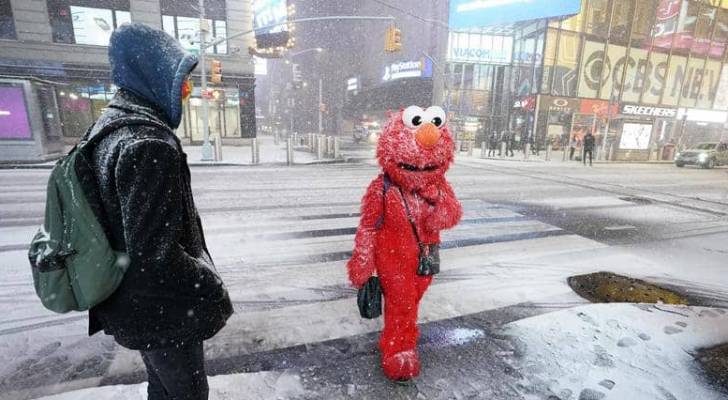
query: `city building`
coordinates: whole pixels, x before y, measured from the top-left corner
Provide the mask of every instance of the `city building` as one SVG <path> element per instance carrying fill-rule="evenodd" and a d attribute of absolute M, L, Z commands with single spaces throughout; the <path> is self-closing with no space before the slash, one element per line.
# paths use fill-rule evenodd
<path fill-rule="evenodd" d="M 200 22 L 198 0 L 0 0 L 0 161 L 33 161 L 57 158 L 70 145 L 75 144 L 100 114 L 116 91 L 110 80 L 106 46 L 114 29 L 127 22 L 140 22 L 163 29 L 175 37 L 190 51 L 198 51 Z M 214 85 L 210 103 L 210 131 L 212 136 L 221 136 L 224 142 L 235 142 L 255 135 L 254 92 L 254 67 L 248 50 L 255 42 L 252 34 L 232 39 L 207 50 L 208 57 L 221 61 L 224 79 L 220 84 Z M 215 38 L 229 37 L 252 29 L 252 8 L 249 0 L 205 0 L 205 12 L 210 35 Z M 185 111 L 178 135 L 188 144 L 202 141 L 201 94 L 199 88 L 199 76 L 195 76 L 196 90 Z"/>
<path fill-rule="evenodd" d="M 725 126 L 728 116 L 728 71 L 725 66 L 728 37 L 728 1 L 658 0 L 575 0 L 579 11 L 570 15 L 550 15 L 532 20 L 459 31 L 452 23 L 452 15 L 458 13 L 452 3 L 463 3 L 469 0 L 451 1 L 451 30 L 448 53 L 448 93 L 446 103 L 457 118 L 481 135 L 505 131 L 513 132 L 517 142 L 542 149 L 560 149 L 572 140 L 580 141 L 586 131 L 593 131 L 604 154 L 613 160 L 645 161 L 671 159 L 675 151 L 705 141 L 715 142 L 726 139 Z M 544 1 L 544 8 L 552 2 Z"/>
<path fill-rule="evenodd" d="M 394 21 L 373 21 L 337 20 L 298 24 L 295 29 L 296 46 L 280 59 L 268 60 L 268 76 L 259 78 L 257 97 L 269 99 L 261 109 L 267 128 L 304 133 L 319 132 L 319 117 L 322 132 L 336 135 L 351 134 L 354 125 L 365 123 L 381 126 L 385 121 L 387 111 L 406 107 L 413 104 L 429 106 L 441 90 L 447 38 L 447 0 L 418 1 L 348 0 L 342 1 L 296 0 L 296 18 L 310 18 L 330 16 L 377 17 L 394 17 Z M 394 52 L 385 52 L 385 36 L 391 27 L 401 31 L 401 50 Z"/>

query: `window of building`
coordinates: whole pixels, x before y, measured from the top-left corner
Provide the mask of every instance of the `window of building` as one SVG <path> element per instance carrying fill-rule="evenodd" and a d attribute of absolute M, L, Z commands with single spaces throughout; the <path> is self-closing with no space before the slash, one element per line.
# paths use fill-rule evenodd
<path fill-rule="evenodd" d="M 162 24 L 164 30 L 179 41 L 183 47 L 189 50 L 195 50 L 199 48 L 200 17 L 197 0 L 161 0 Z M 209 30 L 209 40 L 227 37 L 225 0 L 205 0 L 205 9 L 206 23 Z M 207 49 L 206 53 L 215 54 L 227 54 L 227 44 L 223 43 Z"/>
<path fill-rule="evenodd" d="M 550 93 L 551 89 L 551 78 L 556 60 L 556 51 L 557 47 L 558 31 L 554 29 L 549 29 L 546 36 L 546 41 L 544 53 L 544 61 L 543 65 L 544 69 L 541 90 L 542 93 Z"/>
<path fill-rule="evenodd" d="M 14 22 L 10 0 L 0 0 L 0 39 L 16 39 L 16 33 L 15 29 Z"/>
<path fill-rule="evenodd" d="M 131 22 L 129 0 L 48 0 L 48 9 L 54 42 L 62 43 L 107 46 L 112 33 L 117 28 L 123 24 Z"/>
<path fill-rule="evenodd" d="M 564 96 L 575 97 L 576 95 L 578 56 L 582 41 L 579 34 L 565 31 L 561 31 L 560 36 L 557 54 L 557 61 L 554 70 L 552 85 L 552 94 L 559 96 Z"/>
<path fill-rule="evenodd" d="M 646 49 L 651 45 L 653 28 L 655 21 L 655 14 L 657 7 L 656 0 L 639 0 L 635 2 L 634 15 L 632 26 L 631 46 L 634 48 L 641 48 Z"/>
<path fill-rule="evenodd" d="M 726 48 L 728 45 L 728 10 L 720 9 L 717 12 L 715 27 L 710 51 L 709 53 L 712 58 L 719 59 L 724 59 L 726 54 Z"/>
<path fill-rule="evenodd" d="M 562 21 L 561 24 L 561 29 L 570 31 L 575 32 L 582 32 L 585 14 L 584 12 L 581 12 L 569 18 Z M 557 25 L 554 27 L 558 27 L 558 23 Z"/>
<path fill-rule="evenodd" d="M 607 34 L 609 29 L 609 19 L 610 15 L 609 8 L 609 0 L 585 0 L 583 7 L 583 12 L 585 15 L 585 21 L 584 32 L 599 38 L 607 38 Z"/>
<path fill-rule="evenodd" d="M 635 0 L 623 0 L 621 1 L 614 1 L 613 6 L 611 26 L 610 37 L 610 43 L 625 46 L 628 44 L 630 27 L 632 24 L 632 20 L 635 4 Z"/>

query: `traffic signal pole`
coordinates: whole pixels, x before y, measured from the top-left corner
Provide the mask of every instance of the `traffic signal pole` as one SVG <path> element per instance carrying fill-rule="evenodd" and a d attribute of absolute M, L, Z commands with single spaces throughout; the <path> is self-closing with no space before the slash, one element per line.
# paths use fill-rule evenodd
<path fill-rule="evenodd" d="M 207 70 L 205 53 L 207 49 L 240 37 L 260 31 L 264 31 L 279 26 L 309 22 L 314 22 L 335 20 L 354 21 L 392 21 L 396 19 L 391 16 L 386 17 L 364 16 L 336 16 L 320 17 L 296 19 L 279 23 L 272 24 L 255 29 L 246 31 L 224 38 L 219 38 L 207 44 L 207 29 L 205 26 L 205 15 L 204 0 L 199 0 L 200 16 L 200 39 L 199 52 L 201 81 L 203 116 L 203 136 L 204 140 L 202 150 L 202 161 L 213 161 L 213 149 L 209 139 L 209 105 L 206 97 L 207 85 Z M 322 120 L 322 115 L 320 110 L 319 117 L 319 132 L 321 132 Z M 319 96 L 321 105 L 322 92 L 320 92 Z"/>

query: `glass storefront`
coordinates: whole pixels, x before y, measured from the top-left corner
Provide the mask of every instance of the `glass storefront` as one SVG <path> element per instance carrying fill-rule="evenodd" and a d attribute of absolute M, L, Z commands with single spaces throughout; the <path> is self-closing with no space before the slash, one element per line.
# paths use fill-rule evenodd
<path fill-rule="evenodd" d="M 666 159 L 660 149 L 667 146 L 685 147 L 700 141 L 719 141 L 723 135 L 723 121 L 688 121 L 684 123 L 676 118 L 676 110 L 725 110 L 727 96 L 720 94 L 722 89 L 728 89 L 728 74 L 724 67 L 728 43 L 728 1 L 657 0 L 583 0 L 580 14 L 560 21 L 550 21 L 546 30 L 542 74 L 534 73 L 529 83 L 530 67 L 524 68 L 515 60 L 513 64 L 517 74 L 509 87 L 516 96 L 523 95 L 523 88 L 534 87 L 541 93 L 537 118 L 533 118 L 536 131 L 534 139 L 557 148 L 578 138 L 589 128 L 612 159 L 649 160 Z M 620 113 L 621 109 L 610 113 L 587 112 L 590 105 L 603 109 L 628 105 L 647 108 L 639 115 Z M 523 111 L 514 109 L 511 113 L 511 126 L 523 120 Z M 554 98 L 575 110 L 555 113 Z M 515 40 L 514 48 L 530 48 L 525 36 Z M 659 115 L 661 110 L 672 110 L 672 116 Z"/>

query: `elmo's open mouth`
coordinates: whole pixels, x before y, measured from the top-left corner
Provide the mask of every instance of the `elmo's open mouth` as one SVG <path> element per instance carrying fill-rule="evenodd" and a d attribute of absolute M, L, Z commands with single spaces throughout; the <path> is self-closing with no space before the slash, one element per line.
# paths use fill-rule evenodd
<path fill-rule="evenodd" d="M 404 163 L 400 163 L 399 165 L 398 163 L 399 168 L 409 171 L 416 172 L 430 172 L 434 171 L 438 169 L 438 165 L 428 165 L 422 168 L 418 167 L 408 164 Z"/>

